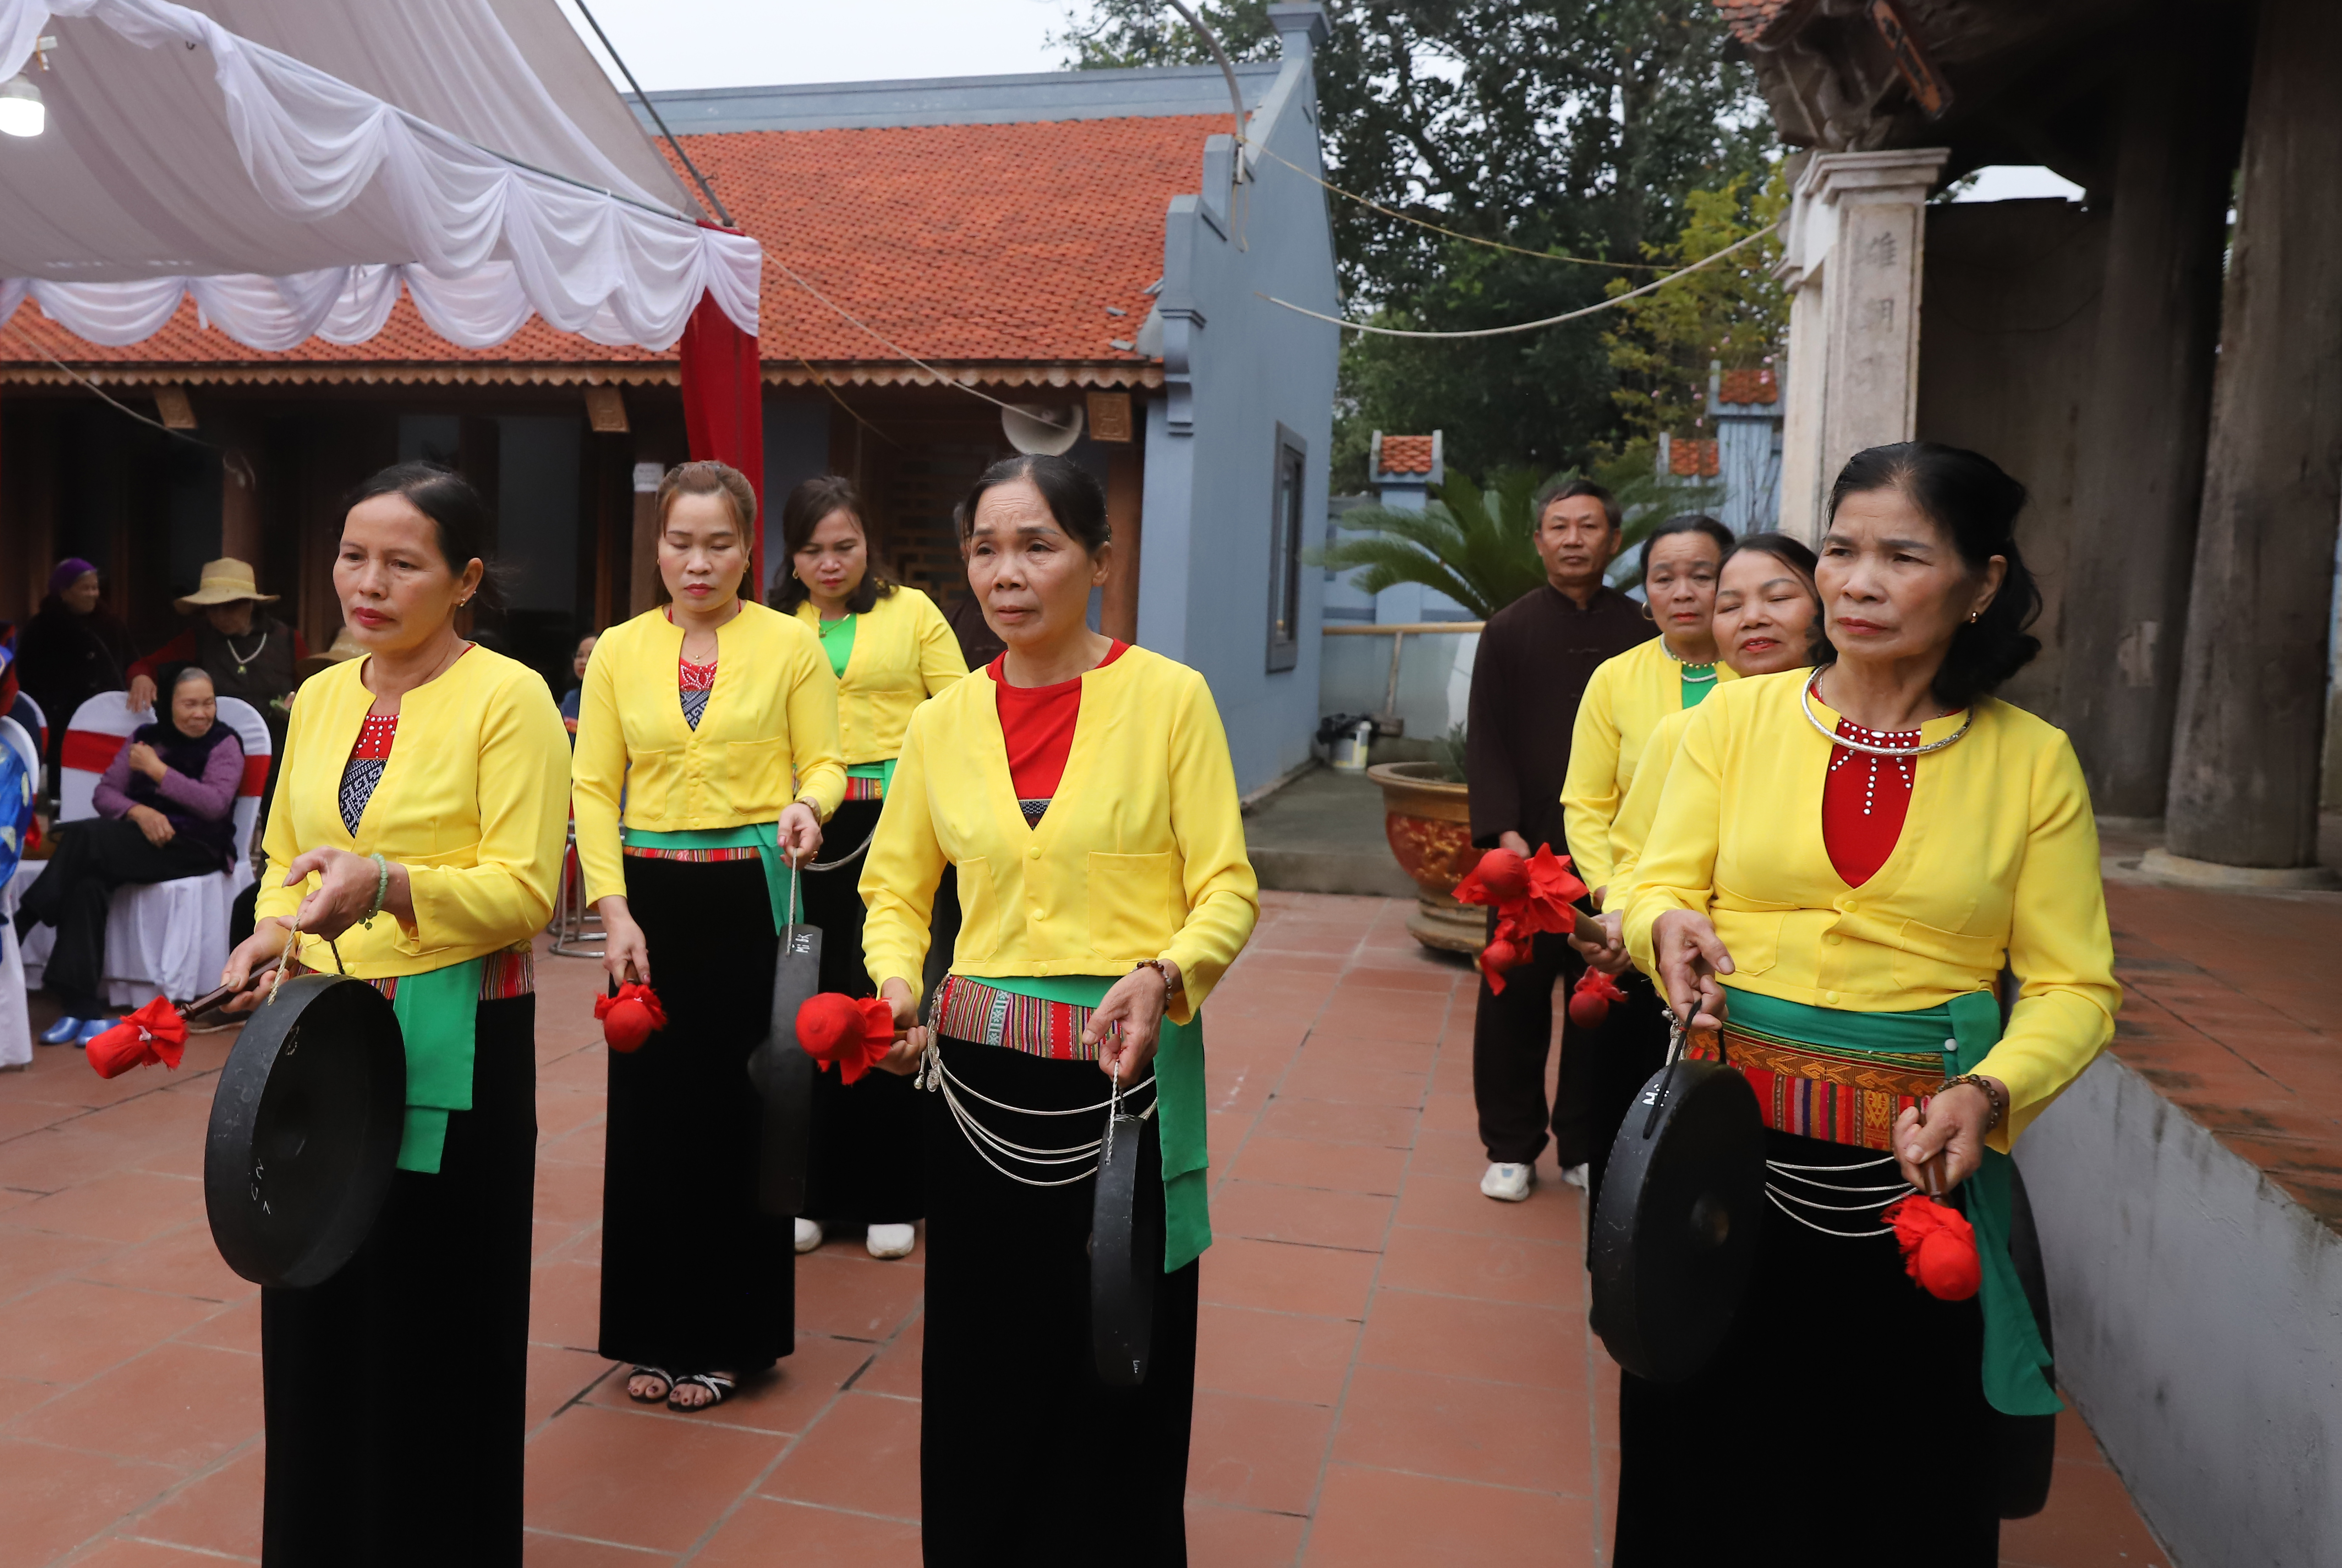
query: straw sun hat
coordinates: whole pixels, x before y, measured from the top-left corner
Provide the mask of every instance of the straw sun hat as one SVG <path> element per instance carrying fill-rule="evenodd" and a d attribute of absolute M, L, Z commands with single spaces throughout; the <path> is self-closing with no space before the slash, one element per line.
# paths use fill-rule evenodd
<path fill-rule="evenodd" d="M 320 673 L 336 664 L 365 655 L 368 651 L 355 641 L 347 626 L 343 625 L 330 647 L 321 653 L 316 653 L 299 662 L 299 672 L 304 678 Z"/>
<path fill-rule="evenodd" d="M 206 607 L 243 601 L 263 604 L 276 603 L 279 595 L 259 594 L 253 566 L 235 558 L 224 558 L 207 562 L 202 568 L 198 588 L 193 594 L 174 601 L 179 612 L 191 614 Z"/>

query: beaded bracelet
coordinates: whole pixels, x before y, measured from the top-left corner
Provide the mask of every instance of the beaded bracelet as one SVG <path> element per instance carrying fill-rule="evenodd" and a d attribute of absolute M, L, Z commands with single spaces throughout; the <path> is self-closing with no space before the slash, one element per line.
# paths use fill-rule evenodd
<path fill-rule="evenodd" d="M 370 856 L 376 866 L 378 874 L 377 886 L 371 907 L 360 923 L 362 928 L 370 931 L 375 919 L 380 914 L 385 903 L 390 877 L 389 866 L 385 856 L 377 852 Z"/>
<path fill-rule="evenodd" d="M 1977 1087 L 1985 1094 L 1991 1107 L 1991 1115 L 1985 1131 L 1987 1134 L 1997 1128 L 2004 1119 L 2007 1107 L 2005 1094 L 1992 1080 L 1977 1074 L 1970 1073 L 1948 1079 L 1935 1092 L 1937 1095 L 1957 1085 L 1967 1084 Z"/>

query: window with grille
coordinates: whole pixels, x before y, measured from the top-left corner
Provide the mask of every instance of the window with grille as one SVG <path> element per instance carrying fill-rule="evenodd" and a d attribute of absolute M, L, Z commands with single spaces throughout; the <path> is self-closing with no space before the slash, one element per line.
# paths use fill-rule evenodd
<path fill-rule="evenodd" d="M 1269 605 L 1266 670 L 1271 673 L 1291 670 L 1297 664 L 1301 620 L 1306 445 L 1300 437 L 1280 424 L 1277 427 L 1270 537 Z"/>

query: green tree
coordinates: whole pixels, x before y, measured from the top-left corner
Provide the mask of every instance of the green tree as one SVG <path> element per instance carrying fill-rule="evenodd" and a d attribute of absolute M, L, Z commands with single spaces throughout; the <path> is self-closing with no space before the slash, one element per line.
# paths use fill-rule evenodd
<path fill-rule="evenodd" d="M 1332 203 L 1343 285 L 1351 313 L 1393 325 L 1444 330 L 1511 324 L 1597 304 L 1612 278 L 1653 276 L 1644 247 L 1680 235 L 1687 192 L 1723 187 L 1762 168 L 1768 124 L 1748 68 L 1723 57 L 1724 32 L 1711 0 L 1330 0 L 1331 35 L 1316 70 L 1330 182 L 1421 221 L 1541 253 L 1526 256 L 1455 240 L 1336 197 Z M 1338 485 L 1363 483 L 1363 440 L 1343 436 L 1356 429 L 1447 430 L 1450 463 L 1471 472 L 1518 464 L 1559 469 L 1614 449 L 1626 429 L 1611 394 L 1617 384 L 1597 319 L 1515 336 L 1449 343 L 1356 337 L 1344 349 Z M 1055 39 L 1078 66 L 1206 63 L 1206 47 L 1160 0 L 1092 0 Z M 1264 0 L 1204 0 L 1196 7 L 1236 58 L 1268 58 L 1277 48 Z M 1562 255 L 1626 266 L 1576 265 Z"/>
<path fill-rule="evenodd" d="M 1771 273 L 1782 252 L 1778 237 L 1771 236 L 1656 293 L 1621 304 L 1610 315 L 1602 341 L 1621 383 L 1612 394 L 1629 430 L 1643 437 L 1684 434 L 1705 427 L 1710 363 L 1735 368 L 1777 362 L 1787 332 L 1787 294 Z M 1651 258 L 1674 269 L 1696 262 L 1773 225 L 1788 204 L 1786 175 L 1778 165 L 1752 200 L 1744 177 L 1715 190 L 1694 190 L 1686 195 L 1685 223 L 1674 242 L 1644 247 Z M 1622 281 L 1610 285 L 1614 295 L 1630 286 Z"/>
<path fill-rule="evenodd" d="M 1350 535 L 1309 554 L 1313 563 L 1337 570 L 1356 570 L 1356 585 L 1370 594 L 1410 582 L 1437 590 L 1484 620 L 1545 582 L 1545 571 L 1533 545 L 1530 504 L 1542 478 L 1534 469 L 1514 468 L 1492 474 L 1486 492 L 1462 473 L 1451 472 L 1445 483 L 1432 487 L 1433 499 L 1420 511 L 1376 505 L 1352 508 L 1336 520 Z"/>

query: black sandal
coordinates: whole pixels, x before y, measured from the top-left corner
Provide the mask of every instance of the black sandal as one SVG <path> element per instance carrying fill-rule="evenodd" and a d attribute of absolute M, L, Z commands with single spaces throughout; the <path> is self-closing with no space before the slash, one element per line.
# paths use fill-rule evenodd
<path fill-rule="evenodd" d="M 635 1402 L 651 1404 L 664 1403 L 671 1395 L 676 1381 L 674 1375 L 663 1369 L 649 1365 L 635 1365 L 627 1379 L 629 1385 L 636 1377 L 656 1377 L 667 1386 L 659 1393 L 655 1395 L 636 1394 L 629 1386 L 626 1391 L 628 1397 Z"/>
<path fill-rule="evenodd" d="M 684 1413 L 692 1413 L 717 1407 L 730 1396 L 736 1386 L 735 1379 L 720 1373 L 692 1373 L 684 1375 L 671 1385 L 666 1401 L 668 1409 Z M 698 1385 L 712 1396 L 704 1403 L 687 1406 L 676 1403 L 674 1395 L 683 1385 Z"/>

